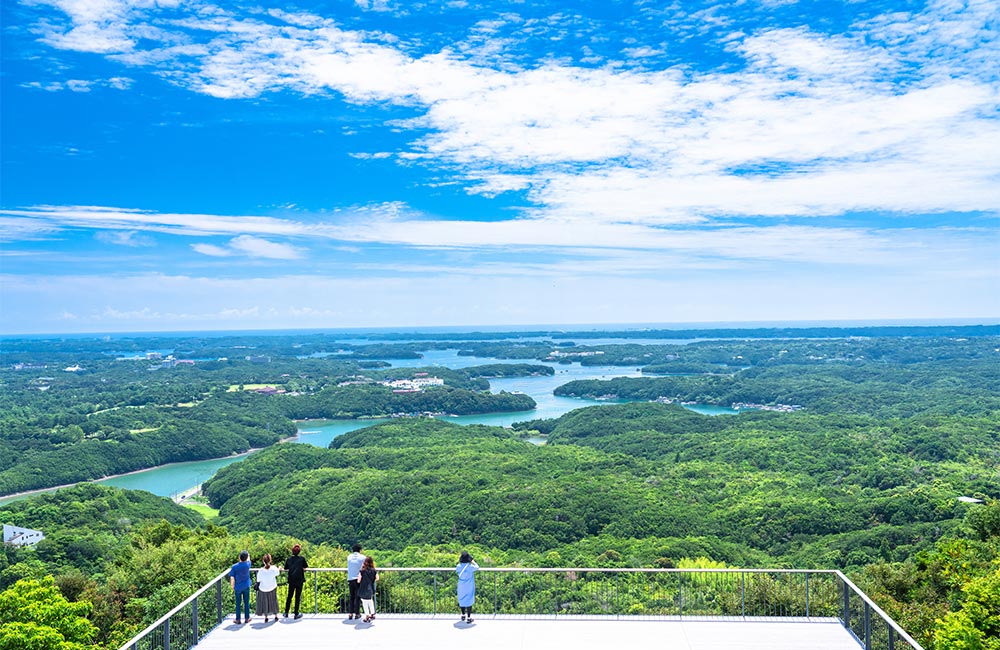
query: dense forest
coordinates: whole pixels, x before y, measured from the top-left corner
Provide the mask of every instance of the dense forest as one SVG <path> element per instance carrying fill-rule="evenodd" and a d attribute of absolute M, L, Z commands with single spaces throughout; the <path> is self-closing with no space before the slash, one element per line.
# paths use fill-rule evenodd
<path fill-rule="evenodd" d="M 0 557 L 0 614 L 15 622 L 28 615 L 23 602 L 40 599 L 72 621 L 81 647 L 114 648 L 227 566 L 242 547 L 283 561 L 293 540 L 303 542 L 313 566 L 341 566 L 349 544 L 361 540 L 383 566 L 433 566 L 450 563 L 459 549 L 468 548 L 487 566 L 673 567 L 698 566 L 841 568 L 929 650 L 1000 648 L 1000 338 L 987 328 L 931 333 L 920 328 L 817 339 L 799 330 L 788 340 L 742 330 L 731 338 L 676 345 L 640 345 L 639 338 L 624 344 L 579 345 L 555 331 L 528 342 L 519 336 L 475 336 L 421 341 L 420 337 L 346 342 L 322 335 L 250 336 L 4 343 L 0 385 L 0 493 L 39 483 L 59 483 L 199 454 L 222 455 L 256 445 L 269 448 L 223 469 L 203 487 L 219 516 L 203 516 L 147 494 L 83 485 L 0 506 L 0 521 L 44 530 L 48 538 L 33 548 L 3 548 Z M 522 409 L 526 395 L 486 393 L 489 377 L 549 374 L 558 362 L 641 368 L 648 377 L 576 382 L 559 387 L 558 394 L 608 399 L 608 404 L 504 428 L 456 425 L 425 417 L 400 418 L 334 438 L 330 449 L 272 443 L 294 433 L 293 418 Z M 434 348 L 524 362 L 463 368 L 389 368 L 386 359 L 414 359 Z M 396 392 L 378 382 L 431 376 L 444 382 L 419 392 Z M 685 402 L 745 406 L 739 414 L 708 417 L 680 407 Z M 165 363 L 150 351 L 192 361 L 190 365 Z"/>
<path fill-rule="evenodd" d="M 174 462 L 222 457 L 273 444 L 296 434 L 295 419 L 374 417 L 426 413 L 465 415 L 534 409 L 535 403 L 529 396 L 489 392 L 489 378 L 553 373 L 550 366 L 522 364 L 490 364 L 458 370 L 443 368 L 385 368 L 385 362 L 357 362 L 341 359 L 256 357 L 203 359 L 179 364 L 176 357 L 164 360 L 160 351 L 150 356 L 112 358 L 86 344 L 67 371 L 66 361 L 53 361 L 66 353 L 59 344 L 51 354 L 37 342 L 22 353 L 16 343 L 5 349 L 4 356 L 29 359 L 0 369 L 0 495 L 93 479 Z M 378 382 L 412 378 L 431 374 L 445 383 L 417 392 L 398 392 Z M 199 355 L 220 351 L 214 341 L 210 350 L 193 348 L 188 352 Z M 123 345 L 104 342 L 104 347 L 118 348 Z"/>
<path fill-rule="evenodd" d="M 220 511 L 221 522 L 237 531 L 261 528 L 329 543 L 360 538 L 388 548 L 453 540 L 526 550 L 551 548 L 593 536 L 706 538 L 723 541 L 740 554 L 714 558 L 743 566 L 752 562 L 807 568 L 856 568 L 880 559 L 905 559 L 959 524 L 969 507 L 956 499 L 964 494 L 996 494 L 1000 489 L 996 461 L 1000 454 L 1000 441 L 981 421 L 953 422 L 964 434 L 948 441 L 957 447 L 944 457 L 912 450 L 926 444 L 929 422 L 873 429 L 869 420 L 840 420 L 835 427 L 818 417 L 763 413 L 748 417 L 710 418 L 669 405 L 633 404 L 577 410 L 560 418 L 545 446 L 531 445 L 502 428 L 454 425 L 434 420 L 397 421 L 353 432 L 335 439 L 331 451 L 283 445 L 221 470 L 205 487 L 205 493 Z"/>

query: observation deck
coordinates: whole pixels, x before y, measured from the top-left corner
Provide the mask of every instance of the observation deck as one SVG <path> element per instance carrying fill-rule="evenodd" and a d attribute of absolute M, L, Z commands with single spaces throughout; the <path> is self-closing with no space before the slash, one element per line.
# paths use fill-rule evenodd
<path fill-rule="evenodd" d="M 303 594 L 302 617 L 265 621 L 256 615 L 250 623 L 235 624 L 233 593 L 222 573 L 124 646 L 121 650 L 297 650 L 320 647 L 376 650 L 405 648 L 419 650 L 543 650 L 581 648 L 661 647 L 676 650 L 859 650 L 923 650 L 920 646 L 839 571 L 622 569 L 572 568 L 544 569 L 482 568 L 478 574 L 474 624 L 461 623 L 455 598 L 455 576 L 452 568 L 381 568 L 376 597 L 376 619 L 369 623 L 346 619 L 347 583 L 344 569 L 310 569 Z M 284 604 L 285 586 L 279 586 L 279 605 Z"/>
<path fill-rule="evenodd" d="M 477 617 L 472 625 L 460 623 L 457 616 L 422 617 L 389 614 L 368 624 L 346 620 L 346 616 L 304 615 L 302 619 L 283 619 L 265 624 L 261 617 L 254 617 L 251 624 L 236 625 L 231 618 L 207 635 L 197 646 L 200 650 L 300 650 L 307 648 L 332 648 L 354 650 L 469 650 L 543 650 L 581 648 L 668 648 L 672 650 L 717 650 L 737 648 L 752 650 L 859 650 L 859 642 L 835 619 L 814 619 L 807 622 L 776 619 L 767 621 L 672 620 L 551 618 Z"/>

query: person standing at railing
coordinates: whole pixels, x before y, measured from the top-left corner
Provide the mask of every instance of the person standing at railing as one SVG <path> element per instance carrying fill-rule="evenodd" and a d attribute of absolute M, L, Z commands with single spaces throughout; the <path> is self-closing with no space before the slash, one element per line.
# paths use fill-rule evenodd
<path fill-rule="evenodd" d="M 248 551 L 240 551 L 238 562 L 232 565 L 228 575 L 235 597 L 235 624 L 241 624 L 244 620 L 248 623 L 251 621 L 250 610 L 251 564 Z M 241 619 L 241 603 L 243 610 L 243 619 Z"/>
<path fill-rule="evenodd" d="M 362 546 L 356 543 L 352 548 L 352 552 L 347 558 L 347 576 L 349 588 L 349 600 L 348 604 L 349 620 L 361 618 L 361 603 L 358 593 L 359 583 L 358 578 L 364 563 L 365 557 L 361 552 Z"/>
<path fill-rule="evenodd" d="M 277 622 L 278 607 L 277 590 L 277 577 L 281 569 L 271 564 L 272 558 L 271 554 L 266 554 L 262 557 L 263 567 L 257 571 L 258 585 L 256 599 L 256 615 L 264 615 L 264 622 L 267 623 L 271 614 Z"/>
<path fill-rule="evenodd" d="M 468 552 L 463 551 L 460 556 L 456 571 L 458 575 L 457 592 L 458 601 L 461 611 L 462 622 L 473 623 L 472 611 L 475 599 L 475 573 L 480 568 Z"/>
<path fill-rule="evenodd" d="M 289 614 L 289 610 L 294 595 L 294 618 L 297 619 L 301 618 L 300 607 L 300 603 L 302 591 L 305 579 L 305 569 L 309 567 L 307 561 L 300 555 L 301 547 L 298 543 L 292 546 L 292 555 L 285 561 L 284 568 L 287 573 L 287 585 L 288 589 L 284 611 L 284 617 L 288 618 Z"/>
<path fill-rule="evenodd" d="M 359 584 L 358 593 L 364 609 L 365 615 L 363 622 L 369 622 L 375 618 L 375 608 L 374 604 L 375 590 L 375 583 L 379 580 L 372 557 L 365 557 L 361 570 L 357 579 Z"/>

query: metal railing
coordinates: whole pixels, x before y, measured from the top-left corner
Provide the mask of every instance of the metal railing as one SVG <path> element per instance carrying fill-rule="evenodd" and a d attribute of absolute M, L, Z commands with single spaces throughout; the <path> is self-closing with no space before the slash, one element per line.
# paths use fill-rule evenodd
<path fill-rule="evenodd" d="M 650 618 L 668 620 L 699 618 L 740 620 L 770 618 L 840 621 L 865 650 L 924 650 L 840 571 L 816 570 L 716 569 L 484 568 L 478 573 L 475 609 L 479 616 L 534 618 L 578 617 L 616 619 Z M 225 571 L 123 646 L 121 650 L 187 650 L 234 613 L 235 599 Z M 453 568 L 389 568 L 380 568 L 376 592 L 376 609 L 380 614 L 455 615 L 459 610 L 455 596 L 457 578 Z M 347 614 L 349 590 L 345 569 L 309 569 L 299 611 L 314 614 Z"/>

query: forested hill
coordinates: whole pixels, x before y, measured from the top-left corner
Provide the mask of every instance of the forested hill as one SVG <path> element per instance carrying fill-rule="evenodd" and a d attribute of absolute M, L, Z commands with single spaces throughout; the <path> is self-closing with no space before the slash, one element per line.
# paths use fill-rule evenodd
<path fill-rule="evenodd" d="M 8 586 L 20 577 L 33 576 L 43 565 L 49 574 L 83 573 L 90 577 L 104 573 L 118 549 L 128 543 L 124 539 L 130 532 L 151 523 L 165 521 L 172 524 L 193 527 L 204 523 L 202 517 L 192 510 L 176 505 L 172 501 L 141 491 L 126 491 L 94 484 L 82 484 L 52 493 L 40 494 L 27 499 L 5 504 L 0 510 L 0 522 L 42 531 L 46 538 L 33 548 L 0 547 L 0 588 Z"/>
<path fill-rule="evenodd" d="M 494 427 L 462 427 L 432 420 L 397 421 L 337 437 L 330 451 L 281 446 L 224 469 L 205 485 L 205 492 L 221 510 L 222 522 L 236 530 L 261 529 L 300 534 L 318 543 L 362 539 L 383 548 L 452 540 L 521 549 L 553 548 L 594 536 L 711 538 L 743 551 L 720 559 L 738 563 L 750 556 L 799 567 L 851 567 L 883 559 L 907 557 L 958 525 L 967 510 L 958 495 L 1000 492 L 996 463 L 1000 450 L 993 421 L 971 418 L 876 423 L 870 418 L 825 418 L 818 415 L 774 413 L 712 418 L 662 404 L 631 404 L 578 410 L 564 416 L 551 429 L 551 444 L 539 447 L 520 441 L 510 432 Z"/>

